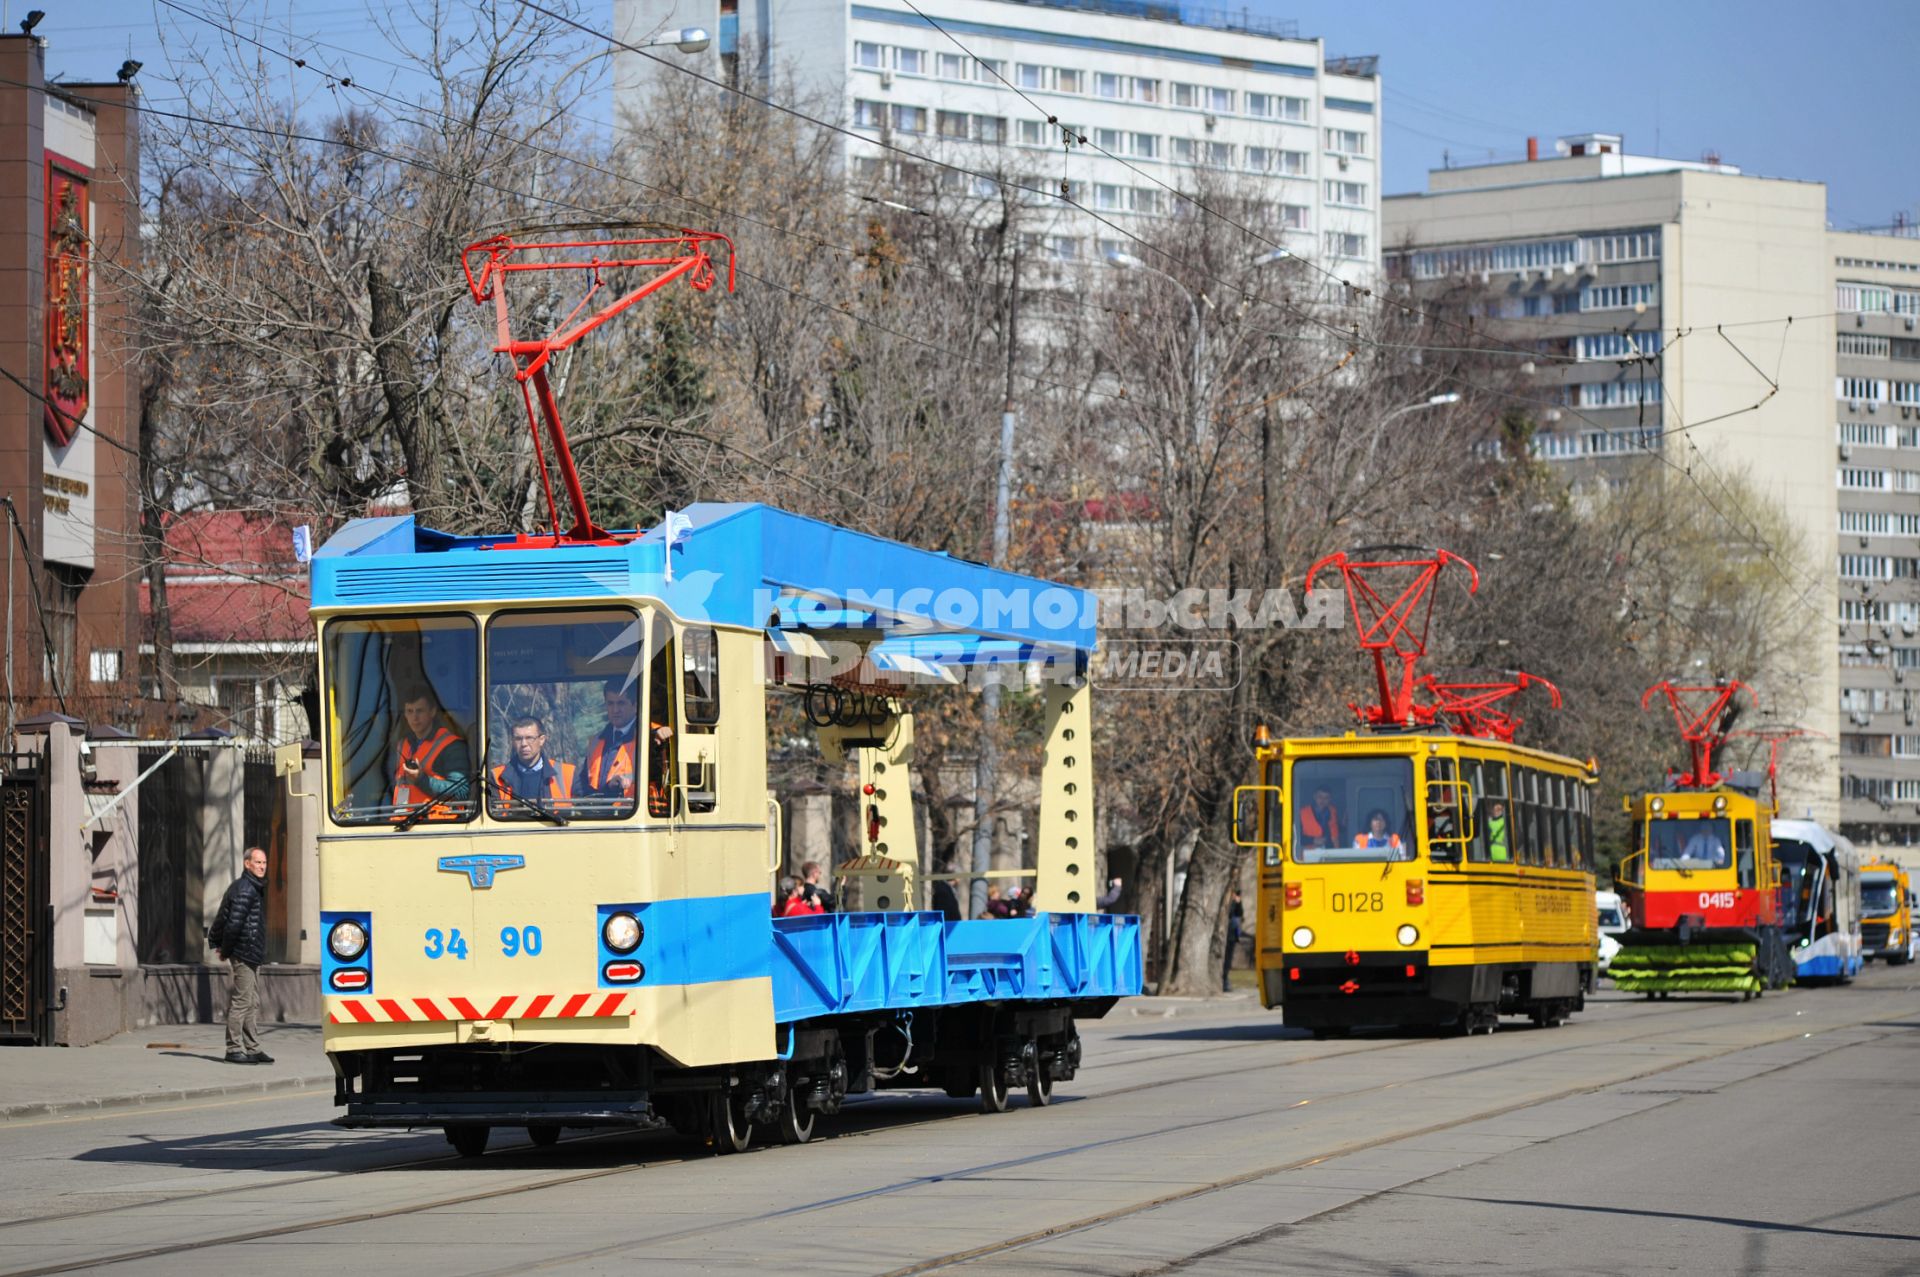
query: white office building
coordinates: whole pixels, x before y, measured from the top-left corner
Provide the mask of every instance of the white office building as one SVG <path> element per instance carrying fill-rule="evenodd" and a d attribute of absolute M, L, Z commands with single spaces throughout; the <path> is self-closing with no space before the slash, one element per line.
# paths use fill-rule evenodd
<path fill-rule="evenodd" d="M 615 35 L 629 44 L 684 26 L 706 26 L 718 36 L 712 49 L 686 61 L 714 77 L 767 86 L 828 114 L 853 131 L 843 150 L 850 184 L 884 196 L 912 152 L 984 174 L 1003 174 L 1050 192 L 1066 180 L 1072 199 L 1099 217 L 1066 211 L 1047 224 L 1040 246 L 1062 259 L 1092 259 L 1124 248 L 1129 223 L 1173 211 L 1170 188 L 1188 190 L 1210 169 L 1275 204 L 1286 249 L 1354 282 L 1373 279 L 1380 259 L 1380 83 L 1375 58 L 1327 58 L 1320 39 L 1300 37 L 1291 23 L 1141 0 L 924 0 L 917 13 L 899 0 L 615 0 Z M 615 67 L 616 110 L 631 120 L 659 77 L 679 74 L 662 63 L 623 53 Z M 1089 143 L 1067 147 L 1047 114 Z"/>

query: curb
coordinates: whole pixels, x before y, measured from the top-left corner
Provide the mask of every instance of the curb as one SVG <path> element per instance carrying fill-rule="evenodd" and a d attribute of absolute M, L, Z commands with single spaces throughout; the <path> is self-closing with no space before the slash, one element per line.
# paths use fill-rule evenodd
<path fill-rule="evenodd" d="M 1166 1019 L 1205 1014 L 1224 1014 L 1258 1007 L 1258 1000 L 1248 992 L 1201 997 L 1186 997 L 1143 995 L 1123 1000 L 1120 1006 L 1129 1008 L 1130 1019 Z"/>
<path fill-rule="evenodd" d="M 0 1126 L 25 1119 L 65 1116 L 77 1113 L 140 1107 L 236 1095 L 264 1094 L 284 1090 L 305 1089 L 333 1083 L 334 1075 L 330 1070 L 325 1075 L 281 1077 L 254 1082 L 171 1089 L 68 1100 L 40 1101 L 0 1105 Z"/>

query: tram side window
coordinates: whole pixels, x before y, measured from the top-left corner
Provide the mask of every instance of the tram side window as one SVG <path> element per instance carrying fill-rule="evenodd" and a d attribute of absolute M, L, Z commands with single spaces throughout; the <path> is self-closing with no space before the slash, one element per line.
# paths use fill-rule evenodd
<path fill-rule="evenodd" d="M 686 726 L 689 732 L 712 732 L 720 717 L 719 650 L 716 633 L 711 627 L 685 629 L 682 635 L 683 702 Z"/>
<path fill-rule="evenodd" d="M 676 745 L 672 704 L 673 672 L 677 668 L 676 649 L 669 627 L 662 623 L 656 630 L 657 647 L 651 661 L 648 681 L 647 804 L 649 817 L 662 818 L 673 814 L 674 795 L 671 780 L 675 774 Z"/>
<path fill-rule="evenodd" d="M 1577 861 L 1572 851 L 1571 816 L 1572 787 L 1568 779 L 1562 776 L 1555 775 L 1548 777 L 1553 793 L 1553 818 L 1552 863 L 1559 867 L 1570 867 Z"/>
<path fill-rule="evenodd" d="M 1735 853 L 1737 873 L 1737 884 L 1740 888 L 1753 889 L 1757 882 L 1753 822 L 1746 820 L 1735 822 Z"/>
<path fill-rule="evenodd" d="M 1430 855 L 1438 859 L 1459 859 L 1459 843 L 1438 841 L 1457 838 L 1460 830 L 1458 787 L 1455 783 L 1455 765 L 1452 759 L 1430 758 L 1426 765 L 1427 795 L 1426 824 Z"/>
<path fill-rule="evenodd" d="M 1534 864 L 1536 842 L 1533 820 L 1533 777 L 1530 770 L 1514 766 L 1511 773 L 1513 788 L 1514 861 L 1518 864 Z"/>
<path fill-rule="evenodd" d="M 636 807 L 638 677 L 644 625 L 638 613 L 625 607 L 563 611 L 533 610 L 497 613 L 488 625 L 488 814 L 495 819 L 511 821 L 604 820 L 631 817 Z"/>
<path fill-rule="evenodd" d="M 478 719 L 478 635 L 471 617 L 344 619 L 328 622 L 325 632 L 327 669 L 326 712 L 330 806 L 335 821 L 351 824 L 407 821 L 455 822 L 472 819 L 476 806 L 472 739 Z"/>
<path fill-rule="evenodd" d="M 1508 785 L 1508 769 L 1504 761 L 1490 760 L 1485 765 L 1486 796 L 1482 803 L 1489 862 L 1497 864 L 1512 864 L 1516 821 Z"/>
<path fill-rule="evenodd" d="M 1590 868 L 1594 863 L 1592 812 L 1593 791 L 1587 784 L 1581 783 L 1576 786 L 1579 797 L 1579 868 Z"/>
<path fill-rule="evenodd" d="M 1461 776 L 1470 789 L 1472 809 L 1475 817 L 1472 828 L 1473 835 L 1467 847 L 1467 859 L 1476 863 L 1485 863 L 1488 857 L 1487 808 L 1486 791 L 1484 787 L 1485 767 L 1480 759 L 1463 759 L 1461 763 Z"/>

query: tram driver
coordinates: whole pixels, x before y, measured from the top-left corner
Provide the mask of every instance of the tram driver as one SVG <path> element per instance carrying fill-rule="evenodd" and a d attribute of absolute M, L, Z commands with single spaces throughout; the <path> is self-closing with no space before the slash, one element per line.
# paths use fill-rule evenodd
<path fill-rule="evenodd" d="M 1389 817 L 1384 809 L 1376 808 L 1368 815 L 1367 830 L 1355 837 L 1354 844 L 1355 849 L 1390 849 L 1394 854 L 1390 859 L 1401 859 L 1405 849 L 1398 833 L 1391 832 Z"/>
<path fill-rule="evenodd" d="M 1710 824 L 1692 834 L 1683 846 L 1680 856 L 1680 860 L 1717 868 L 1725 868 L 1729 862 L 1729 851 L 1715 824 Z"/>
<path fill-rule="evenodd" d="M 632 802 L 636 793 L 637 759 L 637 686 L 629 676 L 613 675 L 603 683 L 603 704 L 608 724 L 594 739 L 583 762 L 575 770 L 571 788 L 574 798 L 611 800 L 616 807 Z M 649 807 L 654 815 L 665 814 L 665 749 L 653 750 L 649 775 Z M 650 722 L 650 733 L 656 743 L 663 746 L 673 733 L 665 722 Z"/>
<path fill-rule="evenodd" d="M 431 799 L 458 797 L 467 785 L 472 759 L 466 739 L 429 686 L 421 684 L 404 688 L 400 694 L 403 728 L 395 749 L 391 802 L 398 811 L 407 811 Z M 437 804 L 425 814 L 428 820 L 452 819 L 456 814 L 448 805 Z"/>

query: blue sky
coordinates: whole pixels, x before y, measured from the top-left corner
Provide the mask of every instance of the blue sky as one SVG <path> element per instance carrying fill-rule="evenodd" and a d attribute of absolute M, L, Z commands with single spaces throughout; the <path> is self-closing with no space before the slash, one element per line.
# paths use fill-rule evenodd
<path fill-rule="evenodd" d="M 1920 211 L 1920 143 L 1913 117 L 1920 50 L 1920 4 L 1910 0 L 1853 0 L 1839 5 L 1763 0 L 1614 0 L 1574 4 L 1523 0 L 1259 0 L 1249 11 L 1298 21 L 1302 35 L 1323 37 L 1329 54 L 1379 54 L 1386 90 L 1385 189 L 1390 193 L 1423 189 L 1428 168 L 1521 154 L 1530 133 L 1548 149 L 1559 134 L 1588 131 L 1624 132 L 1629 151 L 1695 159 L 1711 149 L 1745 172 L 1827 182 L 1830 218 L 1836 226 L 1885 225 L 1897 210 Z M 130 54 L 148 64 L 143 86 L 157 103 L 174 92 L 164 81 L 167 58 L 155 19 L 173 43 L 199 25 L 150 0 L 36 0 L 49 13 L 38 32 L 51 40 L 50 69 L 73 78 L 105 78 Z M 259 0 L 258 9 L 284 27 L 351 52 L 332 51 L 362 78 L 397 75 L 372 59 L 392 54 L 367 19 L 367 0 Z M 30 5 L 22 0 L 2 0 L 9 30 Z M 610 21 L 611 0 L 584 6 L 598 26 Z"/>

